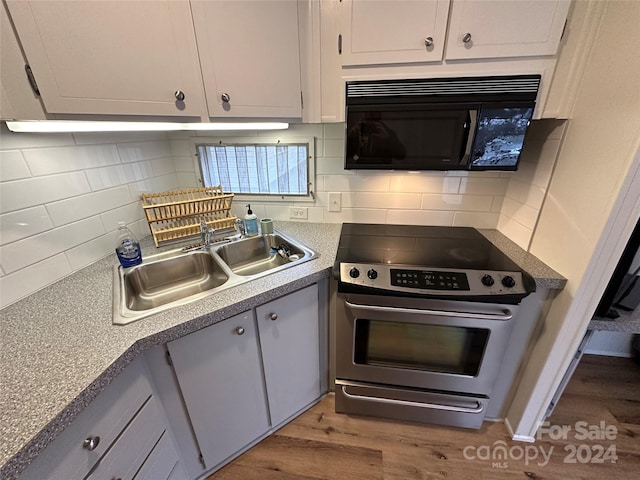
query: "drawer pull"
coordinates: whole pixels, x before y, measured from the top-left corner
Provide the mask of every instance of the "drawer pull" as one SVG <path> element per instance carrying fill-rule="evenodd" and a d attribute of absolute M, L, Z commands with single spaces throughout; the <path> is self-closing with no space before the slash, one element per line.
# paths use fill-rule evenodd
<path fill-rule="evenodd" d="M 84 448 L 90 451 L 94 450 L 99 445 L 100 441 L 100 437 L 98 436 L 93 436 L 85 439 L 83 443 L 83 448 Z"/>
<path fill-rule="evenodd" d="M 271 313 L 269 316 L 269 318 L 273 321 L 277 320 L 278 319 L 278 315 L 275 313 Z"/>
<path fill-rule="evenodd" d="M 237 335 L 243 335 L 245 333 L 245 329 L 243 327 L 239 326 L 235 328 Z"/>

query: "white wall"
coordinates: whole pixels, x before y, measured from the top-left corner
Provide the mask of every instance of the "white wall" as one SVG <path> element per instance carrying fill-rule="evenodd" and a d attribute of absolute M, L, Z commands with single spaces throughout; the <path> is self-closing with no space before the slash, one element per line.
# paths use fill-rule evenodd
<path fill-rule="evenodd" d="M 169 190 L 179 185 L 179 178 L 166 134 L 21 134 L 9 132 L 3 124 L 0 137 L 0 307 L 5 306 L 113 252 L 118 221 L 125 221 L 137 236 L 147 236 L 149 231 L 139 200 L 140 193 Z"/>
<path fill-rule="evenodd" d="M 569 279 L 567 285 L 554 301 L 528 363 L 507 418 L 518 436 L 532 437 L 556 388 L 575 351 L 640 212 L 640 189 L 636 171 L 640 162 L 640 57 L 636 49 L 640 41 L 640 2 L 611 1 L 606 3 L 605 11 L 577 95 L 573 114 L 566 131 L 550 186 L 531 244 L 530 252 Z M 608 229 L 616 227 L 611 237 Z M 618 215 L 619 209 L 624 209 L 624 215 Z"/>

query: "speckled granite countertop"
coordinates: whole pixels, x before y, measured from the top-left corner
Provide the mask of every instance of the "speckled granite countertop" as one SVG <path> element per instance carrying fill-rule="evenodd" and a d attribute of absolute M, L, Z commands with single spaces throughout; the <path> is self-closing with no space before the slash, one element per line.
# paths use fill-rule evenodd
<path fill-rule="evenodd" d="M 0 311 L 2 346 L 0 350 L 0 436 L 0 479 L 13 478 L 54 438 L 138 355 L 150 348 L 165 343 L 296 290 L 329 276 L 334 262 L 341 225 L 286 222 L 277 222 L 274 227 L 319 252 L 319 258 L 286 270 L 233 287 L 192 303 L 165 311 L 125 326 L 112 326 L 112 276 L 116 258 L 112 255 Z M 565 279 L 495 230 L 479 230 L 535 278 L 539 286 L 551 289 L 562 289 L 565 284 Z M 149 238 L 143 244 L 143 251 L 149 254 L 157 252 Z"/>
<path fill-rule="evenodd" d="M 595 316 L 591 321 L 588 328 L 592 330 L 607 331 L 626 333 L 640 334 L 640 307 L 632 311 L 625 311 L 618 308 L 613 308 L 618 312 L 620 316 L 614 319 Z"/>

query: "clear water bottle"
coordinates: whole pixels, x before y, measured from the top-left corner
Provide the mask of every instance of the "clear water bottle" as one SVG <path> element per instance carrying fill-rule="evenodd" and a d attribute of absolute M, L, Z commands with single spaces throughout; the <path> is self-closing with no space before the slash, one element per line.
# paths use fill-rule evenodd
<path fill-rule="evenodd" d="M 129 267 L 140 264 L 142 262 L 142 258 L 140 245 L 133 233 L 127 228 L 125 222 L 118 222 L 117 241 L 115 250 L 120 263 L 124 267 Z"/>

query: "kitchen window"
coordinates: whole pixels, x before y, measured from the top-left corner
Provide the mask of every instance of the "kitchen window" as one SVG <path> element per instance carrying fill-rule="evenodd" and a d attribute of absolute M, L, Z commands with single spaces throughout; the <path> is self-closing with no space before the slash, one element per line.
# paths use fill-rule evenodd
<path fill-rule="evenodd" d="M 278 200 L 282 199 L 311 200 L 313 196 L 313 180 L 314 176 L 313 161 L 313 140 L 304 142 L 263 142 L 249 143 L 245 142 L 223 141 L 216 143 L 197 145 L 197 154 L 202 184 L 207 187 L 211 186 L 222 185 L 224 191 L 244 196 L 260 196 L 264 200 Z"/>

